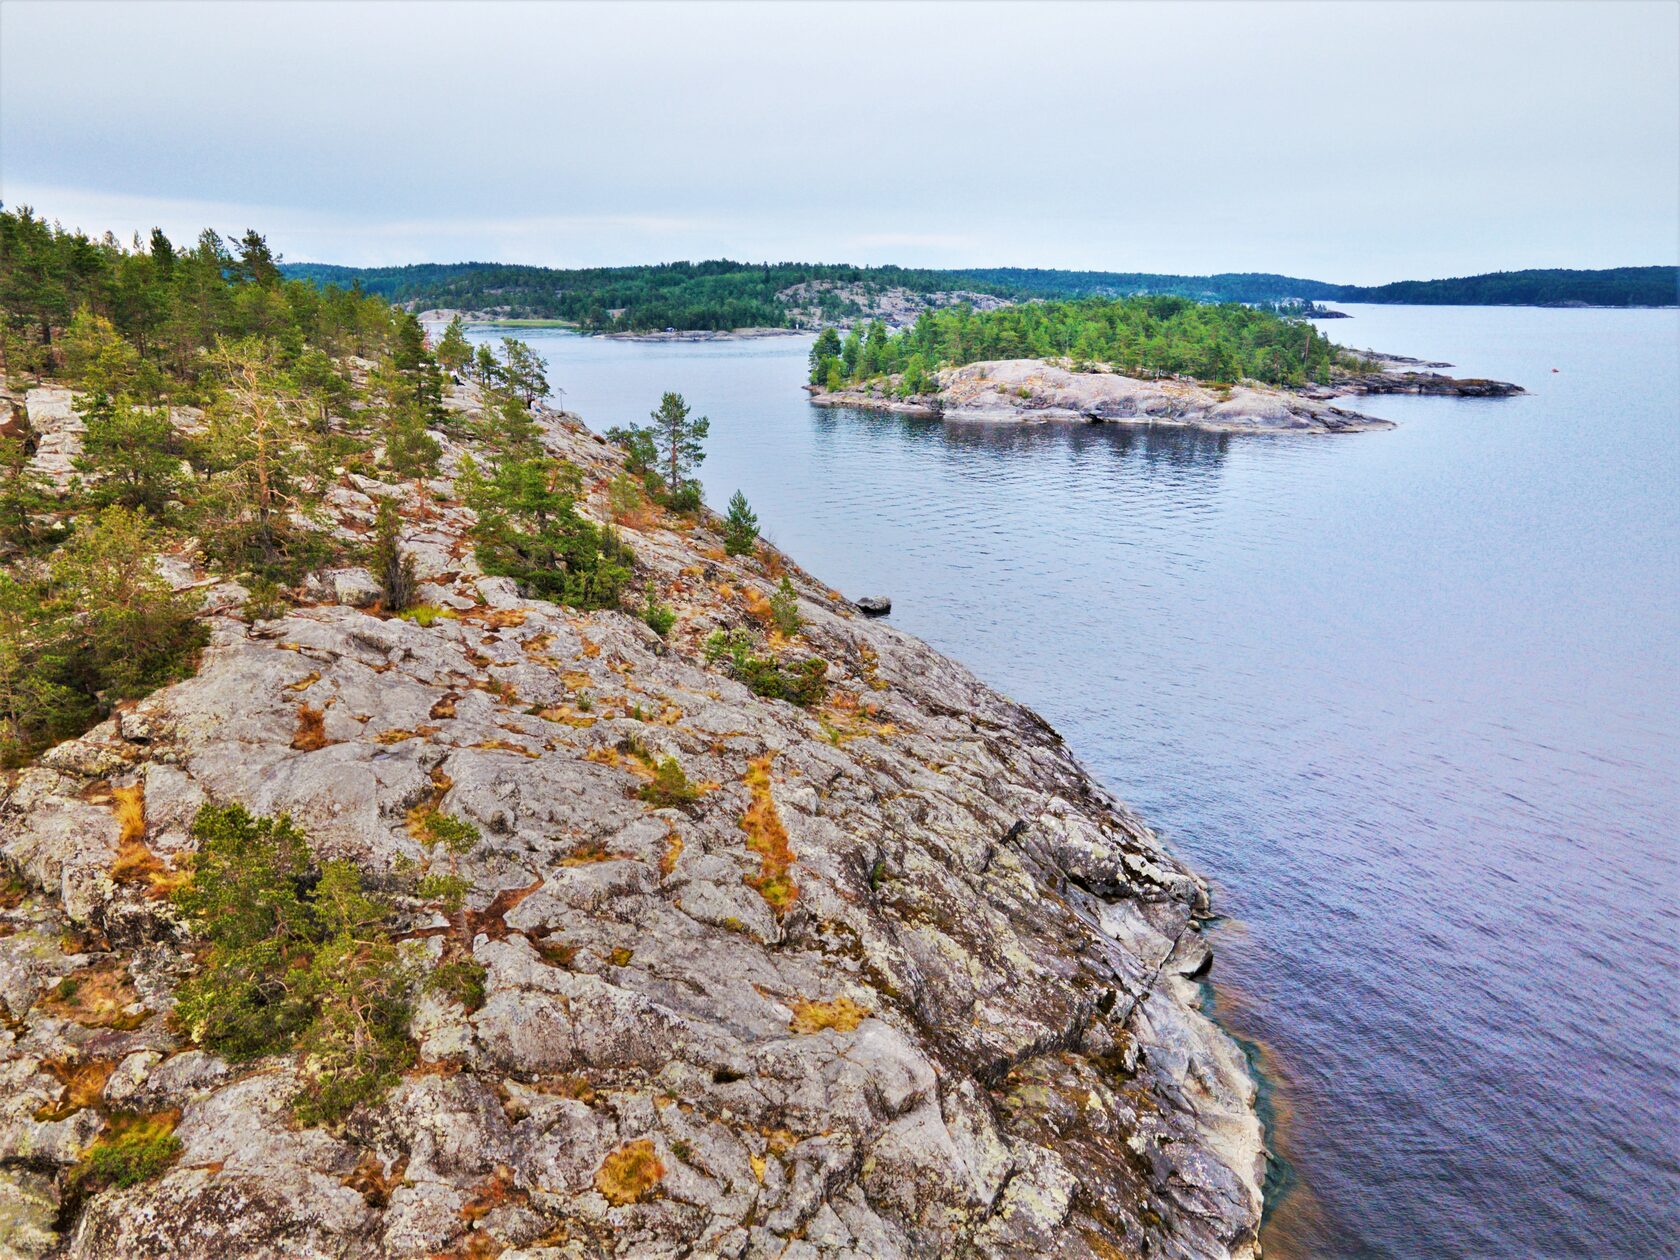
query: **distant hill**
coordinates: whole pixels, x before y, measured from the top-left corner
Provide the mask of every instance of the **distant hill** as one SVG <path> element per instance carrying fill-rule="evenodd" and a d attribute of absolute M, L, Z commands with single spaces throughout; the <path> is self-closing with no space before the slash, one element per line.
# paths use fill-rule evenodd
<path fill-rule="evenodd" d="M 1402 281 L 1374 287 L 1337 286 L 1330 299 L 1354 302 L 1409 304 L 1671 307 L 1680 304 L 1680 267 L 1650 266 L 1592 270 L 1536 269 L 1427 281 Z"/>
<path fill-rule="evenodd" d="M 1334 301 L 1415 304 L 1665 306 L 1680 305 L 1680 267 L 1658 266 L 1598 270 L 1530 270 L 1359 287 L 1267 273 L 1223 273 L 1209 276 L 1010 268 L 929 269 L 713 260 L 641 266 L 565 269 L 477 262 L 360 268 L 323 264 L 286 264 L 285 274 L 320 284 L 360 288 L 413 309 L 454 308 L 514 318 L 559 319 L 589 330 L 641 332 L 666 328 L 701 330 L 848 323 L 884 315 L 899 322 L 925 307 L 982 297 L 1010 300 L 1166 293 L 1205 301 L 1259 304 Z"/>

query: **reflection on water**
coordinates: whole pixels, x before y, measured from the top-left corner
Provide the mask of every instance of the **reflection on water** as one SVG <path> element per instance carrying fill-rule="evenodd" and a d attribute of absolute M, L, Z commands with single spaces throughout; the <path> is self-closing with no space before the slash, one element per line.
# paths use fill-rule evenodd
<path fill-rule="evenodd" d="M 1303 1189 L 1274 1212 L 1272 1242 L 1311 1257 L 1658 1257 L 1676 1247 L 1675 854 L 1680 737 L 1679 337 L 1675 312 L 1358 308 L 1336 336 L 1526 384 L 1532 395 L 1509 400 L 1383 399 L 1363 403 L 1401 427 L 1357 436 L 1249 438 L 1122 426 L 995 427 L 811 408 L 800 391 L 806 339 L 674 346 L 535 336 L 569 405 L 597 429 L 642 418 L 672 388 L 713 419 L 704 480 L 712 504 L 743 488 L 772 536 L 814 574 L 847 592 L 890 594 L 897 624 L 928 639 L 1049 717 L 1083 759 L 1216 882 L 1221 908 L 1245 926 L 1216 936 L 1221 1013 L 1276 1064 L 1285 1147 Z"/>

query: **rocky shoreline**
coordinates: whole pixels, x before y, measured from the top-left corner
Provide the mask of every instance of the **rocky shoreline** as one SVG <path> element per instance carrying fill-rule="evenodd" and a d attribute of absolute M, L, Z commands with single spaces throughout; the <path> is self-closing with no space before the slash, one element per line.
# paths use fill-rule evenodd
<path fill-rule="evenodd" d="M 1142 821 L 1092 779 L 1045 722 L 918 640 L 864 616 L 773 549 L 728 557 L 713 516 L 625 521 L 638 575 L 678 617 L 665 638 L 628 612 L 581 612 L 522 597 L 510 581 L 479 572 L 450 480 L 395 486 L 348 473 L 328 497 L 332 530 L 362 538 L 379 495 L 404 504 L 404 540 L 437 616 L 427 625 L 383 614 L 366 570 L 326 571 L 282 618 L 248 620 L 243 589 L 206 571 L 191 546 L 159 563 L 175 586 L 201 589 L 211 640 L 195 677 L 156 692 L 0 781 L 0 1234 L 10 1255 L 84 1260 L 466 1256 L 561 1260 L 583 1257 L 1136 1257 L 1255 1260 L 1266 1162 L 1253 1082 L 1238 1046 L 1200 1010 L 1209 894 Z M 419 1059 L 388 1097 L 335 1128 L 298 1128 L 286 1106 L 300 1067 L 288 1056 L 231 1065 L 191 1043 L 170 1018 L 175 988 L 194 966 L 192 947 L 161 888 L 195 844 L 188 825 L 206 800 L 292 816 L 324 854 L 351 860 L 376 884 L 419 855 L 411 814 L 427 805 L 473 823 L 485 841 L 463 859 L 472 954 L 487 970 L 477 1006 L 428 992 L 413 1021 Z M 796 590 L 802 630 L 770 650 L 827 661 L 828 698 L 811 710 L 756 695 L 707 658 L 713 630 L 759 630 L 781 577 Z M 171 1116 L 180 1153 L 160 1178 L 79 1198 L 70 1180 L 81 1153 L 114 1115 Z M 545 446 L 583 469 L 589 510 L 602 517 L 620 454 L 570 416 L 540 412 Z M 79 444 L 60 390 L 30 390 L 24 407 L 54 460 Z M 655 808 L 640 792 L 654 758 L 676 758 L 698 790 L 691 803 Z M 626 1198 L 604 1172 L 634 1151 L 648 1183 Z M 466 428 L 434 429 L 449 473 L 472 451 Z M 420 916 L 407 934 L 435 951 L 438 924 Z M 461 385 L 447 405 L 476 416 L 477 392 Z"/>
<path fill-rule="evenodd" d="M 985 361 L 939 371 L 935 393 L 907 398 L 895 397 L 891 381 L 833 391 L 807 385 L 812 405 L 880 410 L 960 422 L 1003 423 L 1106 423 L 1187 427 L 1224 433 L 1347 433 L 1392 428 L 1393 423 L 1333 404 L 1331 400 L 1350 395 L 1407 393 L 1500 398 L 1524 392 L 1518 385 L 1476 378 L 1458 379 L 1415 369 L 1441 365 L 1384 357 L 1381 371 L 1349 377 L 1333 384 L 1292 390 L 1249 383 L 1223 388 L 1180 379 L 1147 380 L 1103 372 L 1076 372 L 1067 363 L 1028 359 Z"/>

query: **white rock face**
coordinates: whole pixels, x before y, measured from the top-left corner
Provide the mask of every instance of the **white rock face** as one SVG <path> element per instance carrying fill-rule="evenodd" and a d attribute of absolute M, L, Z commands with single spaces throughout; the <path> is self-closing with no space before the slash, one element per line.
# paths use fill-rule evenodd
<path fill-rule="evenodd" d="M 711 518 L 691 532 L 625 530 L 639 569 L 680 616 L 667 640 L 624 612 L 581 613 L 530 599 L 470 564 L 465 508 L 441 503 L 409 526 L 461 610 L 426 627 L 362 611 L 343 572 L 316 588 L 323 602 L 256 626 L 210 611 L 212 642 L 195 677 L 157 693 L 17 775 L 0 798 L 0 854 L 30 892 L 0 916 L 0 988 L 11 1020 L 0 1033 L 0 1222 L 16 1214 L 20 1254 L 111 1260 L 418 1256 L 438 1253 L 557 1257 L 1254 1256 L 1263 1158 L 1252 1085 L 1235 1046 L 1200 1013 L 1193 983 L 1206 892 L 1138 819 L 1089 778 L 1047 725 L 920 642 L 866 617 L 789 565 L 806 627 L 795 648 L 830 662 L 829 701 L 811 711 L 756 696 L 704 659 L 711 629 L 749 624 L 786 560 L 726 559 Z M 120 845 L 111 789 L 142 789 L 146 845 L 167 864 L 191 848 L 190 817 L 206 799 L 294 817 L 324 855 L 353 859 L 376 885 L 422 854 L 405 820 L 426 801 L 477 825 L 485 841 L 465 858 L 471 954 L 486 968 L 486 999 L 475 1011 L 432 995 L 415 1008 L 419 1062 L 382 1104 L 361 1108 L 339 1132 L 297 1129 L 288 1112 L 298 1066 L 286 1058 L 231 1065 L 184 1043 L 166 1019 L 172 989 L 193 965 L 167 903 L 112 869 Z M 180 1157 L 158 1180 L 93 1195 L 66 1233 L 52 1230 L 66 1167 L 113 1107 L 179 1110 Z M 97 1027 L 50 995 L 62 977 L 100 969 L 130 998 L 126 1017 Z M 612 1206 L 596 1184 L 608 1155 L 647 1142 L 664 1171 L 643 1201 Z M 768 901 L 748 817 L 764 818 L 767 801 L 786 834 L 792 897 Z M 637 797 L 646 773 L 640 754 L 676 757 L 701 796 L 682 810 L 654 808 Z M 41 1120 L 65 1090 L 52 1064 L 96 1060 L 112 1066 L 104 1102 Z M 549 416 L 549 444 L 599 484 L 618 467 L 594 438 Z M 372 494 L 413 492 L 369 485 L 337 492 L 343 521 L 366 519 Z M 323 740 L 297 741 L 302 708 L 319 715 Z M 453 930 L 418 910 L 409 930 Z"/>
<path fill-rule="evenodd" d="M 66 387 L 42 386 L 27 390 L 26 401 L 28 419 L 36 440 L 36 449 L 29 464 L 48 479 L 61 491 L 67 488 L 75 477 L 74 460 L 82 453 L 85 425 L 75 409 L 73 392 Z"/>

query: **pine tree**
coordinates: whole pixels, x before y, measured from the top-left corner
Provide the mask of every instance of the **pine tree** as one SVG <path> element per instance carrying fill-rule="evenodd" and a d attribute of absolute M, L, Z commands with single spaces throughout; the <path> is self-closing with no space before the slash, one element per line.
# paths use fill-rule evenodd
<path fill-rule="evenodd" d="M 402 612 L 413 606 L 418 594 L 418 581 L 415 556 L 402 551 L 399 543 L 400 517 L 395 503 L 389 498 L 381 497 L 378 502 L 375 527 L 374 569 L 376 579 L 381 583 L 383 608 L 389 612 Z"/>
<path fill-rule="evenodd" d="M 730 499 L 724 527 L 725 550 L 727 554 L 736 556 L 752 554 L 759 535 L 758 520 L 741 491 L 737 490 Z"/>
<path fill-rule="evenodd" d="M 662 472 L 665 476 L 668 491 L 675 496 L 685 488 L 694 470 L 704 459 L 703 441 L 709 431 L 709 419 L 703 416 L 697 419 L 690 419 L 690 408 L 679 393 L 665 392 L 660 405 L 651 415 Z"/>
<path fill-rule="evenodd" d="M 472 348 L 465 337 L 461 319 L 458 314 L 451 321 L 440 338 L 436 352 L 436 358 L 443 368 L 453 374 L 459 374 L 472 359 Z"/>

